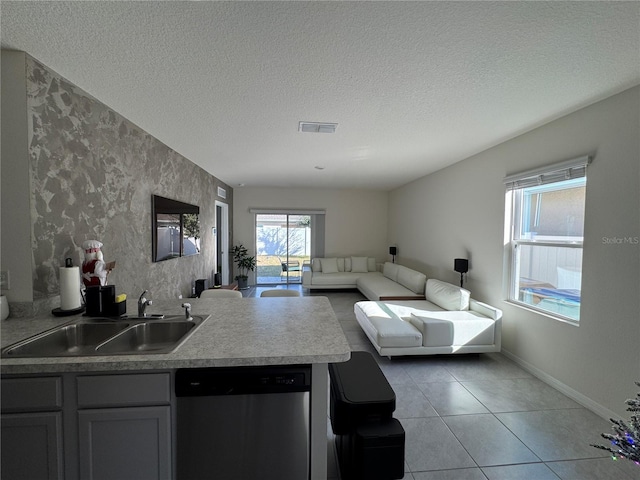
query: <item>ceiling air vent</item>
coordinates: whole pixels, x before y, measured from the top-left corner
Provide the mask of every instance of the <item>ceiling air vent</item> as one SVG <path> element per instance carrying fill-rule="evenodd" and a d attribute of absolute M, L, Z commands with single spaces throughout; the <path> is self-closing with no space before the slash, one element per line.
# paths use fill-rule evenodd
<path fill-rule="evenodd" d="M 299 122 L 298 132 L 317 133 L 335 133 L 338 123 L 331 123 L 309 122 Z"/>

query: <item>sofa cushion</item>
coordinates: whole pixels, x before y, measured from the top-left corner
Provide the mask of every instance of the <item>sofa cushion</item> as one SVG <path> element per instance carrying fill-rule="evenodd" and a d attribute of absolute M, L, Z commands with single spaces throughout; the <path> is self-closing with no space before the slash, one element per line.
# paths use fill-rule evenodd
<path fill-rule="evenodd" d="M 320 263 L 320 258 L 313 258 L 311 262 L 311 268 L 312 272 L 316 273 L 317 272 L 322 272 L 321 261 Z"/>
<path fill-rule="evenodd" d="M 422 298 L 420 294 L 417 294 L 396 282 L 389 279 L 378 272 L 371 272 L 361 276 L 357 282 L 358 289 L 370 300 L 379 300 L 382 298 L 410 298 L 414 297 L 418 298 Z"/>
<path fill-rule="evenodd" d="M 422 345 L 422 335 L 415 327 L 408 322 L 398 318 L 388 318 L 370 317 L 361 323 L 361 327 L 379 347 L 414 347 Z"/>
<path fill-rule="evenodd" d="M 375 272 L 377 271 L 377 267 L 376 260 L 374 257 L 368 257 L 367 261 L 368 267 L 368 271 L 371 272 Z"/>
<path fill-rule="evenodd" d="M 454 344 L 454 326 L 451 321 L 422 317 L 423 316 L 417 317 L 412 314 L 410 320 L 413 325 L 420 330 L 423 336 L 423 346 L 428 346 L 432 347 L 439 346 L 450 346 Z"/>
<path fill-rule="evenodd" d="M 354 306 L 354 311 L 360 311 L 363 315 L 370 316 L 383 316 L 403 318 L 408 321 L 412 313 L 422 314 L 425 311 L 443 311 L 440 307 L 425 300 L 395 300 L 391 301 L 358 301 Z"/>
<path fill-rule="evenodd" d="M 370 333 L 373 333 L 378 347 L 413 347 L 422 345 L 422 335 L 413 325 L 401 319 L 387 319 L 374 317 L 369 319 L 372 328 Z"/>
<path fill-rule="evenodd" d="M 399 317 L 384 303 L 380 302 L 362 301 L 355 304 L 354 309 L 358 322 L 362 328 L 373 341 L 380 347 L 413 347 L 422 345 L 422 334 L 413 325 Z"/>
<path fill-rule="evenodd" d="M 337 258 L 333 257 L 331 258 L 321 258 L 320 260 L 322 273 L 326 274 L 333 273 L 338 273 L 338 265 Z"/>
<path fill-rule="evenodd" d="M 351 272 L 358 273 L 364 273 L 368 272 L 368 261 L 367 257 L 352 257 L 350 258 L 351 262 Z"/>
<path fill-rule="evenodd" d="M 469 311 L 425 312 L 419 313 L 412 313 L 410 319 L 411 324 L 417 328 L 422 334 L 424 346 L 451 346 L 474 345 L 490 345 L 494 343 L 494 321 L 475 312 Z"/>
<path fill-rule="evenodd" d="M 403 266 L 398 266 L 397 272 L 397 282 L 417 294 L 423 295 L 425 289 L 426 275 L 416 271 Z"/>
<path fill-rule="evenodd" d="M 385 262 L 384 266 L 383 267 L 383 275 L 391 280 L 395 282 L 397 282 L 398 272 L 398 265 L 395 264 L 390 262 Z"/>
<path fill-rule="evenodd" d="M 326 286 L 331 287 L 338 285 L 346 286 L 346 288 L 356 288 L 356 283 L 361 274 L 350 272 L 336 272 L 331 274 L 318 273 L 314 274 L 312 280 L 312 285 L 318 287 Z"/>
<path fill-rule="evenodd" d="M 451 284 L 434 279 L 429 279 L 426 283 L 426 288 L 425 295 L 427 300 L 437 305 L 446 310 L 452 311 L 457 310 L 469 310 L 470 291 L 469 291 Z"/>

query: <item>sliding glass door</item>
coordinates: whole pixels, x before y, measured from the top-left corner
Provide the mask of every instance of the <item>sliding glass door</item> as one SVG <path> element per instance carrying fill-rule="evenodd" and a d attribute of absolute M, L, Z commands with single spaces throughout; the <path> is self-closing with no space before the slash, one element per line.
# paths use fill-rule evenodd
<path fill-rule="evenodd" d="M 310 262 L 311 250 L 311 215 L 293 214 L 256 214 L 256 249 L 257 255 L 256 284 L 285 284 L 302 282 L 302 269 L 304 264 Z"/>

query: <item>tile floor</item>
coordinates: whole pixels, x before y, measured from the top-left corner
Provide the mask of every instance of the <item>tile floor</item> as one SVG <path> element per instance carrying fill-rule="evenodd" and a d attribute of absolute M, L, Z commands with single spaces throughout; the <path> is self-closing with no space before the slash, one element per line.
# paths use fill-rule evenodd
<path fill-rule="evenodd" d="M 613 461 L 603 451 L 590 447 L 591 443 L 605 444 L 599 433 L 610 431 L 611 424 L 526 372 L 501 354 L 446 356 L 400 357 L 390 360 L 377 354 L 355 320 L 352 304 L 364 298 L 357 292 L 320 292 L 328 297 L 353 349 L 372 352 L 396 394 L 396 410 L 394 416 L 400 420 L 405 430 L 405 480 L 558 480 L 619 480 L 640 479 L 640 468 L 627 460 Z M 339 476 L 335 458 L 330 452 L 328 478 L 337 480 Z M 259 295 L 260 287 L 250 294 Z"/>

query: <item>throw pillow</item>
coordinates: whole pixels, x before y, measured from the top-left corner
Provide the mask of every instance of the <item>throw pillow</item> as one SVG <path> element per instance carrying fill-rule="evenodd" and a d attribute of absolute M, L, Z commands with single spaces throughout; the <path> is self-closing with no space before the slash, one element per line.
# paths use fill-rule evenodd
<path fill-rule="evenodd" d="M 325 273 L 338 273 L 338 269 L 337 258 L 333 257 L 335 258 L 324 258 L 320 259 L 322 267 L 322 272 Z"/>
<path fill-rule="evenodd" d="M 367 273 L 368 271 L 367 257 L 351 257 L 351 272 L 360 273 Z"/>

